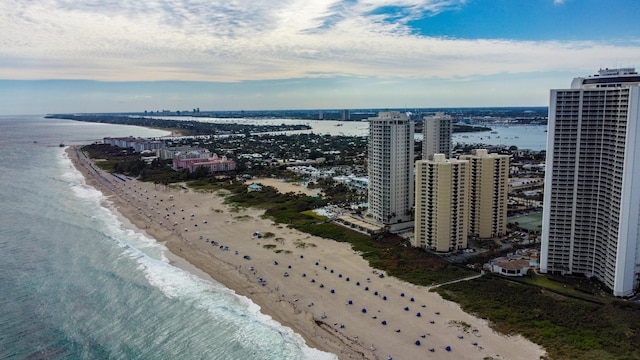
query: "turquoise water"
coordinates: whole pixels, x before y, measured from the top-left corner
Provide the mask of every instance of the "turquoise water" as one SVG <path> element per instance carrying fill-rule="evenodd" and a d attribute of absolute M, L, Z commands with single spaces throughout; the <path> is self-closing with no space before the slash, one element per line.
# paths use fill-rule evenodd
<path fill-rule="evenodd" d="M 165 247 L 140 232 L 125 227 L 105 205 L 106 200 L 100 192 L 86 185 L 81 175 L 73 168 L 60 143 L 68 145 L 89 143 L 107 136 L 162 136 L 163 131 L 106 124 L 93 124 L 28 116 L 13 117 L 3 116 L 0 120 L 0 150 L 4 156 L 0 166 L 0 326 L 0 359 L 335 359 L 334 355 L 308 348 L 300 336 L 261 313 L 255 304 L 217 283 L 202 279 L 169 264 Z"/>

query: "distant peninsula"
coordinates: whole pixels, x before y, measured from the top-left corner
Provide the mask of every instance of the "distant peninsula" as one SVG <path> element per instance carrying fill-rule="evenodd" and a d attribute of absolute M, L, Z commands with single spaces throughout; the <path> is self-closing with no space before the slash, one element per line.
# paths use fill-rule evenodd
<path fill-rule="evenodd" d="M 482 132 L 489 131 L 493 130 L 489 127 L 483 126 L 476 126 L 460 124 L 454 124 L 453 127 L 452 132 L 455 133 Z"/>
<path fill-rule="evenodd" d="M 311 126 L 303 124 L 258 125 L 254 124 L 220 123 L 215 123 L 193 120 L 172 120 L 160 119 L 144 116 L 136 116 L 120 114 L 50 114 L 45 118 L 65 119 L 86 122 L 141 126 L 152 128 L 164 129 L 179 133 L 186 136 L 211 135 L 232 135 L 288 131 L 307 130 L 312 130 Z M 461 124 L 453 124 L 452 133 L 484 132 L 493 130 L 490 127 Z M 422 123 L 416 124 L 416 132 L 422 132 Z"/>
<path fill-rule="evenodd" d="M 232 135 L 277 132 L 303 130 L 311 130 L 310 125 L 298 124 L 262 125 L 250 124 L 216 123 L 197 121 L 155 119 L 157 118 L 122 115 L 114 115 L 84 114 L 80 115 L 72 114 L 51 114 L 46 116 L 46 118 L 64 119 L 87 122 L 116 124 L 121 125 L 131 125 L 152 128 L 164 129 L 179 133 L 186 136 L 211 135 Z"/>

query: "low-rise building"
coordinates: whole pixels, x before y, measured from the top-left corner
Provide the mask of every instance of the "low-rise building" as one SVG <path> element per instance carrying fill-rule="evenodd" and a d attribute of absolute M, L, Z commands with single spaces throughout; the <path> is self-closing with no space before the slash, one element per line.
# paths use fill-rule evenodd
<path fill-rule="evenodd" d="M 103 138 L 103 143 L 106 144 L 123 148 L 133 148 L 137 152 L 141 152 L 147 150 L 157 150 L 165 147 L 166 145 L 164 141 L 158 140 L 153 140 L 141 138 L 129 137 L 114 138 L 108 137 Z"/>
<path fill-rule="evenodd" d="M 200 148 L 189 146 L 181 146 L 177 147 L 171 147 L 160 149 L 158 152 L 159 158 L 162 160 L 167 160 L 177 158 L 207 158 L 211 157 L 211 152 L 207 149 Z"/>
<path fill-rule="evenodd" d="M 530 260 L 526 259 L 518 259 L 498 258 L 493 261 L 490 266 L 492 272 L 507 276 L 522 276 L 526 275 L 528 271 L 532 268 Z"/>

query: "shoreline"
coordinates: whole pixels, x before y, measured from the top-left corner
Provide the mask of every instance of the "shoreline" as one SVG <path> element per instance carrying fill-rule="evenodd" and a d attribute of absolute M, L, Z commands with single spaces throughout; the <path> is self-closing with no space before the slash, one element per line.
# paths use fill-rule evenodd
<path fill-rule="evenodd" d="M 341 359 L 411 359 L 428 357 L 435 359 L 537 359 L 545 355 L 544 349 L 519 336 L 506 336 L 495 333 L 486 322 L 463 312 L 457 304 L 445 300 L 426 288 L 409 284 L 388 276 L 383 277 L 346 244 L 312 236 L 262 218 L 263 210 L 251 209 L 234 212 L 226 205 L 219 194 L 201 193 L 131 180 L 121 180 L 90 165 L 92 161 L 84 157 L 75 146 L 67 149 L 68 156 L 89 185 L 101 191 L 118 213 L 136 227 L 167 247 L 171 263 L 200 277 L 207 276 L 260 306 L 260 311 L 301 336 L 309 347 L 335 354 Z M 268 239 L 251 236 L 256 231 L 275 234 Z"/>

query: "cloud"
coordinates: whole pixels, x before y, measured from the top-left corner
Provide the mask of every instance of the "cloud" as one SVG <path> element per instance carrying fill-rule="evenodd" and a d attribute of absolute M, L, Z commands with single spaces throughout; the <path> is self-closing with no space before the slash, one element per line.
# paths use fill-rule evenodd
<path fill-rule="evenodd" d="M 427 37 L 416 35 L 408 25 L 411 21 L 465 5 L 463 0 L 271 0 L 267 1 L 237 0 L 214 2 L 207 0 L 141 1 L 135 0 L 3 0 L 3 10 L 0 14 L 0 79 L 88 79 L 114 81 L 184 80 L 229 82 L 294 78 L 355 77 L 387 76 L 397 78 L 461 78 L 480 75 L 577 69 L 578 73 L 593 71 L 594 64 L 607 64 L 611 58 L 640 58 L 640 45 L 636 39 L 623 44 L 588 42 L 522 42 L 490 39 L 472 40 Z"/>

